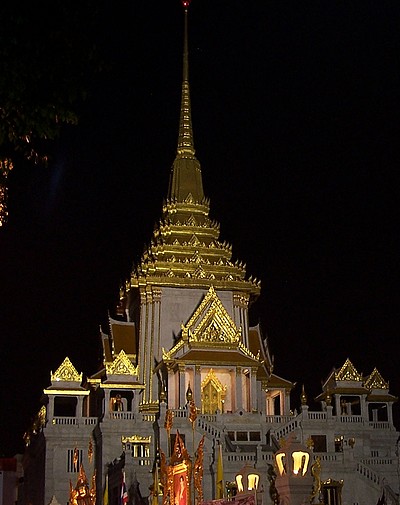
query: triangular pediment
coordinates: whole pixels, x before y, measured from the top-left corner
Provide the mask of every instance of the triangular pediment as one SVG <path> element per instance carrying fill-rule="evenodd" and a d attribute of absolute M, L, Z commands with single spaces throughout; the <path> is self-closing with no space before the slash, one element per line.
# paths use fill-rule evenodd
<path fill-rule="evenodd" d="M 114 360 L 110 363 L 106 363 L 106 371 L 107 375 L 138 375 L 138 368 L 133 365 L 131 361 L 123 350 L 121 350 Z"/>
<path fill-rule="evenodd" d="M 230 345 L 239 343 L 241 335 L 241 330 L 235 324 L 223 305 L 213 287 L 210 287 L 209 291 L 186 325 L 182 325 L 182 339 L 191 343 L 204 343 L 218 345 Z"/>
<path fill-rule="evenodd" d="M 386 390 L 390 389 L 388 384 L 382 377 L 376 367 L 373 371 L 368 378 L 365 383 L 365 387 L 370 390 L 375 389 L 379 389 Z"/>
<path fill-rule="evenodd" d="M 54 381 L 59 382 L 61 381 L 66 382 L 77 382 L 82 383 L 82 374 L 83 373 L 79 374 L 67 356 L 59 367 L 54 373 L 54 375 L 51 371 L 51 378 L 52 384 Z"/>
<path fill-rule="evenodd" d="M 335 379 L 338 381 L 355 381 L 362 382 L 363 379 L 361 374 L 357 371 L 351 361 L 347 358 L 345 362 L 339 371 L 335 373 Z"/>

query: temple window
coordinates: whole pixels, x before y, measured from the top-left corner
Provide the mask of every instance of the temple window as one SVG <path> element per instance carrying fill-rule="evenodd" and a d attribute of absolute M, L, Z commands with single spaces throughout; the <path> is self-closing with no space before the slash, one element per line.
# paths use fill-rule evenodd
<path fill-rule="evenodd" d="M 54 400 L 54 417 L 76 417 L 77 398 L 69 396 L 67 397 L 57 396 Z"/>
<path fill-rule="evenodd" d="M 110 402 L 109 406 L 110 412 L 130 412 L 132 407 L 133 392 L 127 391 L 121 391 L 115 390 L 110 392 Z"/>
<path fill-rule="evenodd" d="M 340 401 L 340 414 L 343 415 L 361 415 L 361 411 L 360 398 L 359 396 L 349 396 L 345 395 L 347 396 L 341 396 Z"/>
<path fill-rule="evenodd" d="M 388 413 L 387 404 L 385 403 L 370 403 L 368 406 L 368 417 L 369 421 L 373 422 L 384 421 L 388 421 Z"/>
<path fill-rule="evenodd" d="M 313 451 L 316 452 L 326 452 L 327 450 L 327 443 L 326 436 L 324 435 L 311 435 L 311 437 L 313 444 Z"/>
<path fill-rule="evenodd" d="M 67 452 L 67 472 L 70 473 L 77 473 L 79 470 L 80 466 L 83 461 L 83 450 L 74 448 L 75 449 L 68 449 Z"/>
<path fill-rule="evenodd" d="M 246 431 L 238 431 L 236 434 L 236 440 L 241 442 L 246 441 L 248 441 L 248 432 Z"/>

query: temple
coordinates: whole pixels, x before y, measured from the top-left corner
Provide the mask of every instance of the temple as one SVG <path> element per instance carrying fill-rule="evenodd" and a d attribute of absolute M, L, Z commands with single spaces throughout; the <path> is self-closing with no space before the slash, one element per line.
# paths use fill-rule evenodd
<path fill-rule="evenodd" d="M 388 384 L 377 369 L 362 375 L 350 359 L 329 371 L 318 398 L 320 411 L 310 412 L 306 389 L 302 391 L 300 412 L 291 408 L 291 394 L 298 377 L 284 378 L 277 374 L 262 327 L 249 324 L 249 309 L 260 293 L 261 283 L 247 274 L 244 262 L 233 259 L 231 245 L 220 239 L 220 224 L 210 217 L 210 202 L 204 193 L 201 165 L 195 154 L 189 82 L 188 0 L 184 5 L 184 34 L 182 96 L 176 156 L 171 168 L 170 181 L 158 224 L 142 257 L 122 286 L 115 310 L 110 312 L 108 328 L 101 328 L 104 368 L 85 378 L 68 357 L 50 375 L 50 384 L 44 391 L 43 406 L 25 437 L 24 488 L 25 504 L 46 505 L 55 500 L 60 504 L 80 502 L 78 480 L 85 480 L 86 495 L 95 503 L 169 504 L 192 505 L 217 499 L 233 499 L 238 491 L 235 477 L 246 464 L 258 471 L 258 498 L 266 505 L 278 503 L 274 489 L 275 455 L 292 436 L 308 448 L 311 462 L 320 464 L 320 482 L 341 482 L 340 502 L 344 505 L 376 504 L 384 492 L 386 503 L 398 503 L 398 433 L 393 423 L 392 406 L 398 399 L 390 393 Z M 320 496 L 310 487 L 310 501 L 321 501 Z M 85 474 L 92 476 L 93 484 L 89 491 Z"/>

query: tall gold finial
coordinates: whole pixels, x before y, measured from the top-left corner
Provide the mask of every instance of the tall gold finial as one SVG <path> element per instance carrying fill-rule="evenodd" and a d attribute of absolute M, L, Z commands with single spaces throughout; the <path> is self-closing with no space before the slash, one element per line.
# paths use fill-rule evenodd
<path fill-rule="evenodd" d="M 183 75 L 182 88 L 181 107 L 178 145 L 177 154 L 184 155 L 194 156 L 195 152 L 194 147 L 191 114 L 191 109 L 188 72 L 188 8 L 190 4 L 190 0 L 182 0 L 182 4 L 184 8 L 184 37 L 183 60 Z"/>
<path fill-rule="evenodd" d="M 307 396 L 306 396 L 304 384 L 302 385 L 301 400 L 301 404 L 303 405 L 307 405 Z"/>
<path fill-rule="evenodd" d="M 188 69 L 188 8 L 191 0 L 182 0 L 182 4 L 184 8 L 184 36 L 183 59 L 183 75 L 179 130 L 177 150 L 177 154 L 173 164 L 168 195 L 168 201 L 173 202 L 183 203 L 190 201 L 196 204 L 204 204 L 204 196 L 200 164 L 195 155 L 192 124 Z"/>

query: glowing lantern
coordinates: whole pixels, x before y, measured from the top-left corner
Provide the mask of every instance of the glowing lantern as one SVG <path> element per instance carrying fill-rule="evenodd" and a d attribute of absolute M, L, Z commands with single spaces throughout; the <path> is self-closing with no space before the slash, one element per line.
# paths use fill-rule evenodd
<path fill-rule="evenodd" d="M 310 454 L 307 448 L 303 447 L 299 442 L 292 438 L 287 447 L 280 450 L 275 454 L 275 460 L 280 476 L 286 475 L 301 476 L 301 477 L 305 475 L 308 469 L 310 460 Z"/>
<path fill-rule="evenodd" d="M 260 475 L 250 464 L 246 464 L 241 471 L 236 474 L 235 479 L 237 487 L 238 494 L 246 494 L 257 491 L 258 485 L 259 485 Z"/>

